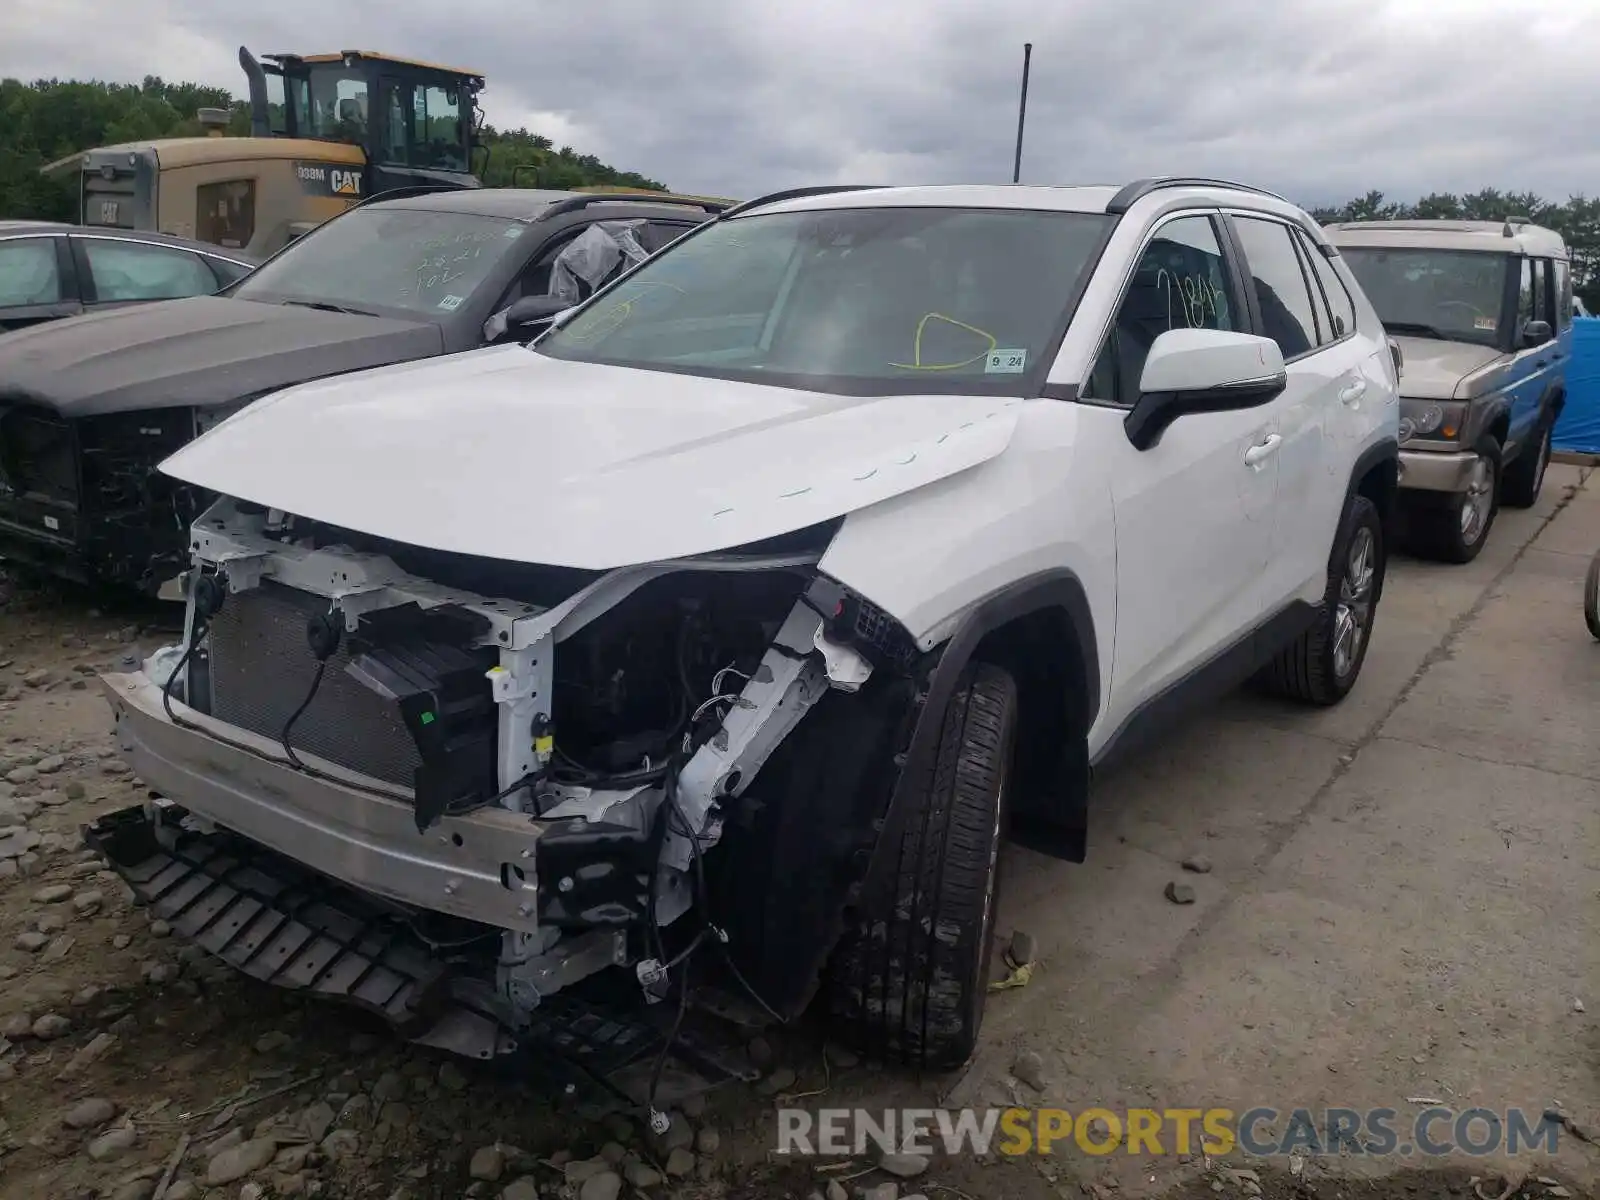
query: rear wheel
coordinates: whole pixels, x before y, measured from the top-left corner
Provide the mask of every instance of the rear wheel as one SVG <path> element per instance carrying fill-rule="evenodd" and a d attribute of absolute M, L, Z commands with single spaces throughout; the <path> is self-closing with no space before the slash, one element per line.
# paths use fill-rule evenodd
<path fill-rule="evenodd" d="M 882 878 L 868 879 L 861 907 L 848 924 L 829 969 L 829 1008 L 844 1037 L 864 1052 L 936 1071 L 961 1066 L 975 1049 L 988 987 L 999 882 L 999 852 L 1006 816 L 1006 796 L 1018 711 L 1017 688 L 1010 675 L 995 666 L 969 665 L 950 699 L 931 766 L 905 798 L 907 819 L 897 846 L 890 846 Z"/>
<path fill-rule="evenodd" d="M 1547 425 L 1540 430 L 1537 443 L 1505 469 L 1502 491 L 1502 502 L 1512 508 L 1529 508 L 1535 504 L 1541 491 L 1552 449 L 1553 429 Z"/>
<path fill-rule="evenodd" d="M 1486 437 L 1474 446 L 1476 458 L 1464 492 L 1415 498 L 1407 514 L 1411 537 L 1411 549 L 1421 557 L 1451 563 L 1464 564 L 1476 558 L 1486 542 L 1499 508 L 1501 473 L 1501 451 L 1498 442 Z"/>
<path fill-rule="evenodd" d="M 1387 561 L 1381 517 L 1372 500 L 1360 493 L 1350 496 L 1330 560 L 1326 589 L 1316 622 L 1262 671 L 1261 682 L 1273 693 L 1305 703 L 1327 707 L 1340 701 L 1354 685 L 1366 655 Z"/>

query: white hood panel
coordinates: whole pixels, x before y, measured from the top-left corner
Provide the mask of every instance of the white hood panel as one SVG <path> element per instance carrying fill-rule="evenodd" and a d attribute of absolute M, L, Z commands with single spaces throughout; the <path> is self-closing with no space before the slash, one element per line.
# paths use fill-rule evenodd
<path fill-rule="evenodd" d="M 563 362 L 510 345 L 300 385 L 259 401 L 164 461 L 162 471 L 194 485 L 341 527 L 424 547 L 500 559 L 597 570 L 725 550 L 825 521 L 953 475 L 999 455 L 1014 430 L 1021 401 L 957 396 L 845 397 L 676 374 Z"/>

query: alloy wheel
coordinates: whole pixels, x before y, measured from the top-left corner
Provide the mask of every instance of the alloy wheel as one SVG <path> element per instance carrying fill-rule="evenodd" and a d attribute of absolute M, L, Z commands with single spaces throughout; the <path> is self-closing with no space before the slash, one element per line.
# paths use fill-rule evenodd
<path fill-rule="evenodd" d="M 1474 466 L 1468 480 L 1468 485 L 1460 505 L 1460 533 L 1463 544 L 1472 545 L 1484 534 L 1492 515 L 1494 499 L 1494 466 L 1488 459 L 1480 456 Z"/>
<path fill-rule="evenodd" d="M 1333 650 L 1334 669 L 1340 679 L 1348 678 L 1357 663 L 1370 630 L 1377 565 L 1377 546 L 1372 530 L 1362 525 L 1356 530 L 1347 554 L 1335 614 Z"/>

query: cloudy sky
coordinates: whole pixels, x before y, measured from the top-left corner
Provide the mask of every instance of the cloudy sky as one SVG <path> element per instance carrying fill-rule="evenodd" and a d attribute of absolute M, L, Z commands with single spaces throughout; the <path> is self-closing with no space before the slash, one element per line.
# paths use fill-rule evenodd
<path fill-rule="evenodd" d="M 492 124 L 527 127 L 683 190 L 742 197 L 798 183 L 1004 181 L 1010 178 L 1023 42 L 1034 43 L 1023 181 L 1113 183 L 1144 174 L 1210 174 L 1252 181 L 1316 205 L 1376 188 L 1409 199 L 1429 190 L 1530 189 L 1555 198 L 1600 192 L 1600 0 L 921 0 L 588 0 L 474 0 L 323 3 L 289 0 L 247 7 L 199 0 L 0 0 L 0 76 L 195 80 L 244 92 L 235 50 L 316 52 L 353 47 L 450 62 L 487 75 L 483 104 Z"/>

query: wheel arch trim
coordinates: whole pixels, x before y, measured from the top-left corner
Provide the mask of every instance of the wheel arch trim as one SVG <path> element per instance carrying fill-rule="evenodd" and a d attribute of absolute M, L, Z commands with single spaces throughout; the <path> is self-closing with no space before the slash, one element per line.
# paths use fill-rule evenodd
<path fill-rule="evenodd" d="M 943 645 L 929 654 L 932 664 L 916 702 L 915 722 L 864 878 L 870 881 L 882 871 L 888 850 L 899 843 L 906 807 L 905 796 L 930 766 L 957 683 L 986 636 L 1032 614 L 1056 611 L 1063 614 L 1076 640 L 1082 671 L 1082 726 L 1085 736 L 1098 714 L 1101 702 L 1101 673 L 1093 614 L 1081 579 L 1070 569 L 1056 568 L 1025 577 L 972 606 Z M 1053 856 L 1081 863 L 1085 855 L 1087 812 L 1087 751 L 1082 782 L 1068 779 L 1064 770 L 1052 810 L 1044 814 L 1040 830 L 1013 822 L 1013 839 Z"/>

